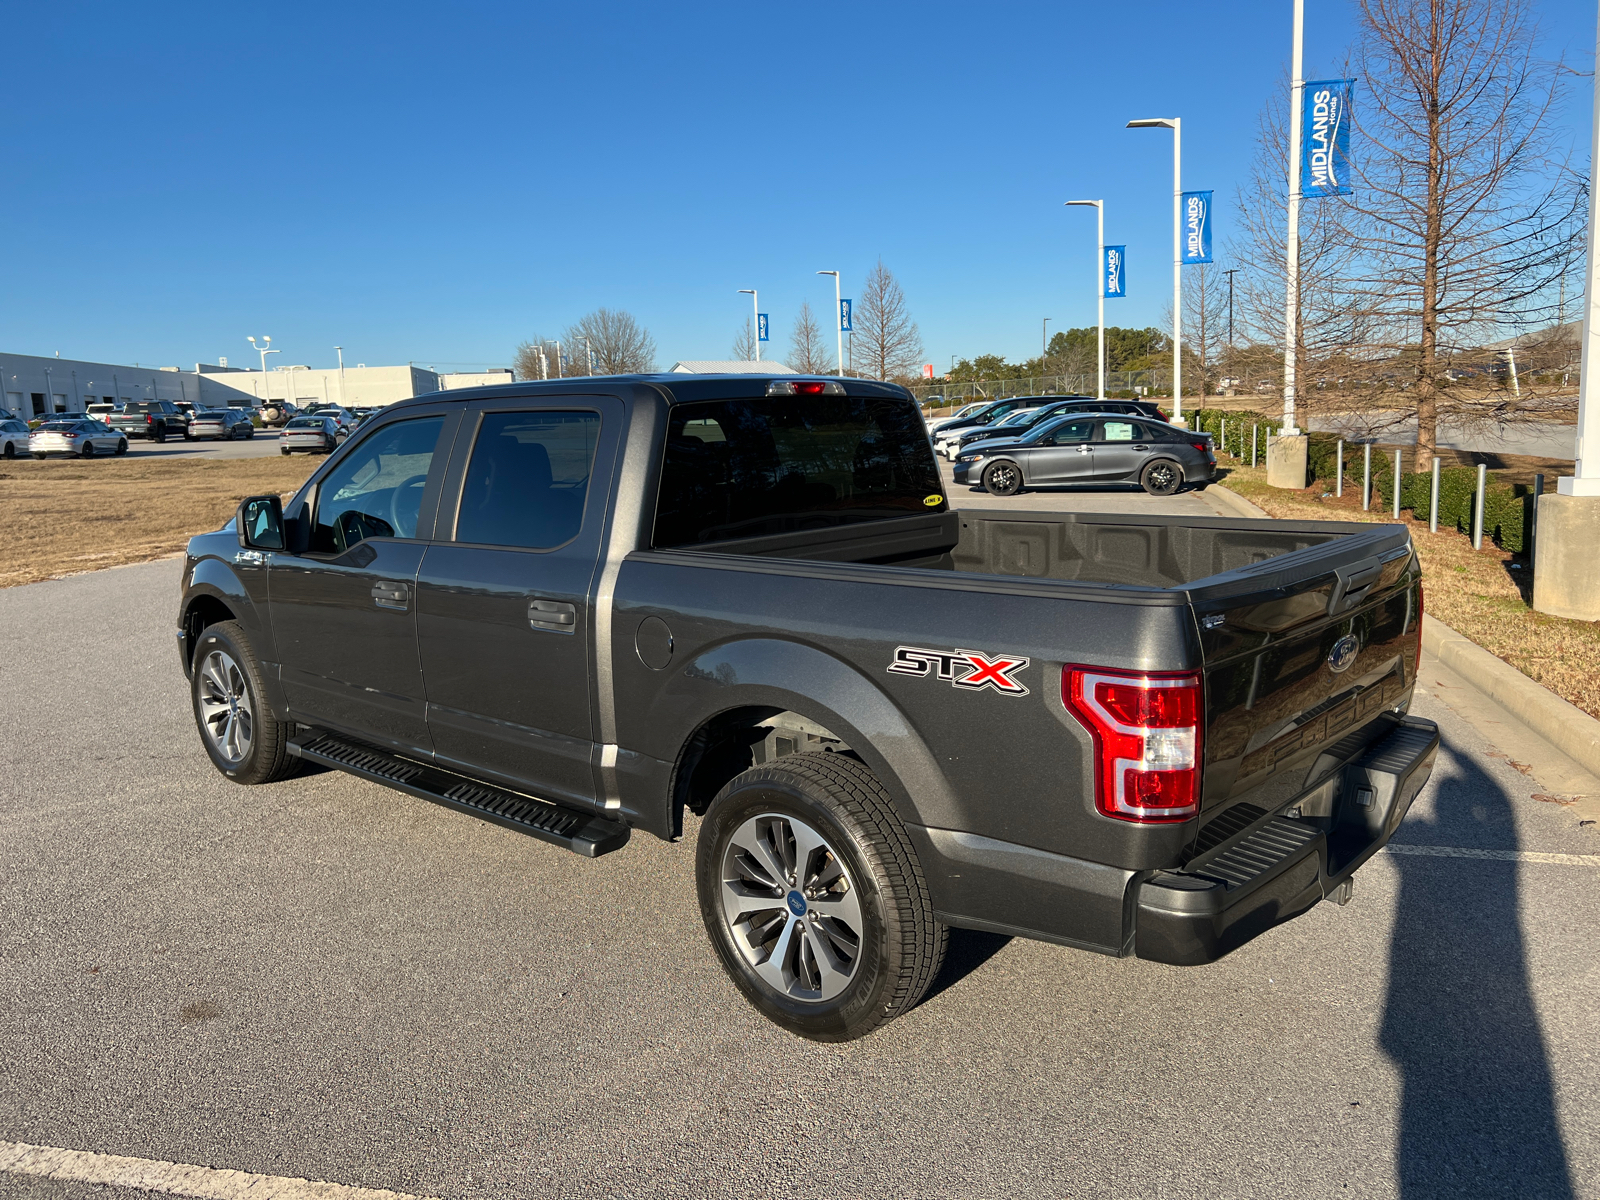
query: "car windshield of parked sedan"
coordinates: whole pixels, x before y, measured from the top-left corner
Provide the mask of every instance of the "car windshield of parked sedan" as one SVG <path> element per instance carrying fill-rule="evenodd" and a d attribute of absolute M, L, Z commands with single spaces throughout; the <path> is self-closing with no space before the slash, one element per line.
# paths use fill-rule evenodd
<path fill-rule="evenodd" d="M 324 419 L 319 417 L 298 417 L 287 423 L 285 429 L 316 429 L 320 430 L 324 428 Z"/>

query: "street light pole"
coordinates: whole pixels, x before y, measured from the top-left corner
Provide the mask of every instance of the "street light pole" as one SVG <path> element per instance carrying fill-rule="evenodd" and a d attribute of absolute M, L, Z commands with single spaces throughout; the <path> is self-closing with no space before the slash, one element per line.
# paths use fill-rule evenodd
<path fill-rule="evenodd" d="M 842 302 L 840 282 L 840 273 L 835 269 L 815 272 L 819 275 L 830 275 L 835 278 L 836 290 L 836 299 L 834 311 L 834 321 L 836 332 L 838 363 L 838 373 L 841 378 L 844 374 L 843 338 L 842 325 Z"/>
<path fill-rule="evenodd" d="M 1174 188 L 1173 197 L 1174 292 L 1173 299 L 1173 424 L 1181 427 L 1186 425 L 1182 412 L 1181 381 L 1181 336 L 1182 316 L 1181 312 L 1182 242 L 1181 191 L 1181 118 L 1143 119 L 1128 122 L 1128 128 L 1170 128 L 1174 134 L 1173 149 Z"/>
<path fill-rule="evenodd" d="M 261 367 L 263 376 L 262 389 L 262 401 L 263 407 L 270 399 L 270 391 L 267 373 L 266 356 L 271 353 L 279 353 L 280 351 L 269 349 L 271 340 L 270 336 L 264 335 L 262 344 L 257 345 L 255 337 L 250 336 L 246 339 L 259 351 L 261 358 Z"/>
<path fill-rule="evenodd" d="M 1299 222 L 1301 199 L 1301 128 L 1304 90 L 1303 67 L 1303 32 L 1304 0 L 1294 0 L 1290 128 L 1288 174 L 1288 202 L 1286 252 L 1286 324 L 1284 370 L 1284 422 L 1281 435 L 1295 436 L 1300 432 L 1296 427 L 1298 290 L 1299 262 Z"/>
<path fill-rule="evenodd" d="M 1097 346 L 1097 399 L 1105 399 L 1105 375 L 1106 371 L 1104 304 L 1105 298 L 1104 273 L 1104 200 L 1065 201 L 1067 206 L 1094 206 L 1097 211 L 1097 249 L 1095 274 L 1098 311 Z"/>
<path fill-rule="evenodd" d="M 1041 371 L 1044 367 L 1044 361 L 1048 354 L 1048 342 L 1047 329 L 1048 323 L 1054 318 L 1046 317 L 1042 319 L 1042 336 Z"/>
<path fill-rule="evenodd" d="M 761 356 L 759 340 L 759 305 L 757 289 L 737 289 L 742 294 L 748 294 L 752 296 L 753 309 L 752 340 L 755 356 L 755 361 L 761 361 Z"/>
<path fill-rule="evenodd" d="M 342 346 L 336 346 L 335 348 L 338 353 L 340 392 L 340 403 L 341 407 L 346 406 L 345 377 L 342 353 Z"/>
<path fill-rule="evenodd" d="M 564 378 L 564 367 L 562 359 L 561 345 L 558 339 L 552 342 L 555 347 L 558 372 L 558 378 Z"/>

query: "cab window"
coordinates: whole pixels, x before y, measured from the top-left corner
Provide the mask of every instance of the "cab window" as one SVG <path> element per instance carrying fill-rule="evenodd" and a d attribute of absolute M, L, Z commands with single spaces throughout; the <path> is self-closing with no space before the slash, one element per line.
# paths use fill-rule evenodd
<path fill-rule="evenodd" d="M 1090 441 L 1094 426 L 1093 421 L 1068 421 L 1057 427 L 1045 440 L 1045 444 L 1054 445 L 1063 445 Z"/>
<path fill-rule="evenodd" d="M 529 549 L 552 549 L 572 540 L 580 530 L 600 426 L 600 415 L 580 410 L 486 414 L 481 423 L 464 484 L 455 533 L 457 542 Z"/>
<path fill-rule="evenodd" d="M 415 538 L 422 496 L 443 422 L 443 416 L 397 422 L 379 429 L 360 442 L 321 482 L 313 524 L 311 549 L 327 553 L 342 553 L 361 541 L 374 537 Z"/>

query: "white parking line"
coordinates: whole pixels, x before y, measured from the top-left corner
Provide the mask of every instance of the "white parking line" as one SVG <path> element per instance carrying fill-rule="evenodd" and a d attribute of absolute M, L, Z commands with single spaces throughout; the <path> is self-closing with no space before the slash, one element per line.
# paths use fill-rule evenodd
<path fill-rule="evenodd" d="M 426 1199 L 382 1189 L 372 1189 L 297 1178 L 281 1177 L 129 1157 L 0 1141 L 0 1172 L 144 1190 L 150 1192 L 215 1200 L 422 1200 Z"/>
<path fill-rule="evenodd" d="M 1391 854 L 1462 858 L 1577 866 L 1600 867 L 1600 855 L 1572 854 L 1565 853 L 1484 849 L 1390 843 L 1384 848 Z"/>

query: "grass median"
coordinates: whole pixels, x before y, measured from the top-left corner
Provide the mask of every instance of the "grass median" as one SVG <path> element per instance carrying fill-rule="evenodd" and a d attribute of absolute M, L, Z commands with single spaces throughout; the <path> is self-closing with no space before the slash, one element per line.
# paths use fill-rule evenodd
<path fill-rule="evenodd" d="M 30 583 L 99 568 L 151 560 L 181 551 L 192 534 L 218 528 L 232 516 L 240 500 L 250 495 L 292 492 L 322 460 L 320 456 L 275 456 L 245 459 L 141 461 L 126 459 L 0 460 L 0 587 Z"/>
<path fill-rule="evenodd" d="M 1482 551 L 1473 551 L 1469 537 L 1450 529 L 1431 534 L 1427 523 L 1403 508 L 1398 521 L 1408 526 L 1424 569 L 1426 611 L 1590 715 L 1600 718 L 1600 675 L 1593 666 L 1600 657 L 1600 623 L 1573 621 L 1536 612 L 1531 608 L 1532 578 L 1531 563 L 1484 540 Z M 1227 473 L 1225 485 L 1275 517 L 1291 519 L 1346 520 L 1394 523 L 1390 511 L 1361 511 L 1360 488 L 1346 486 L 1344 497 L 1331 496 L 1328 481 L 1299 492 L 1268 487 L 1265 469 L 1226 465 Z"/>

